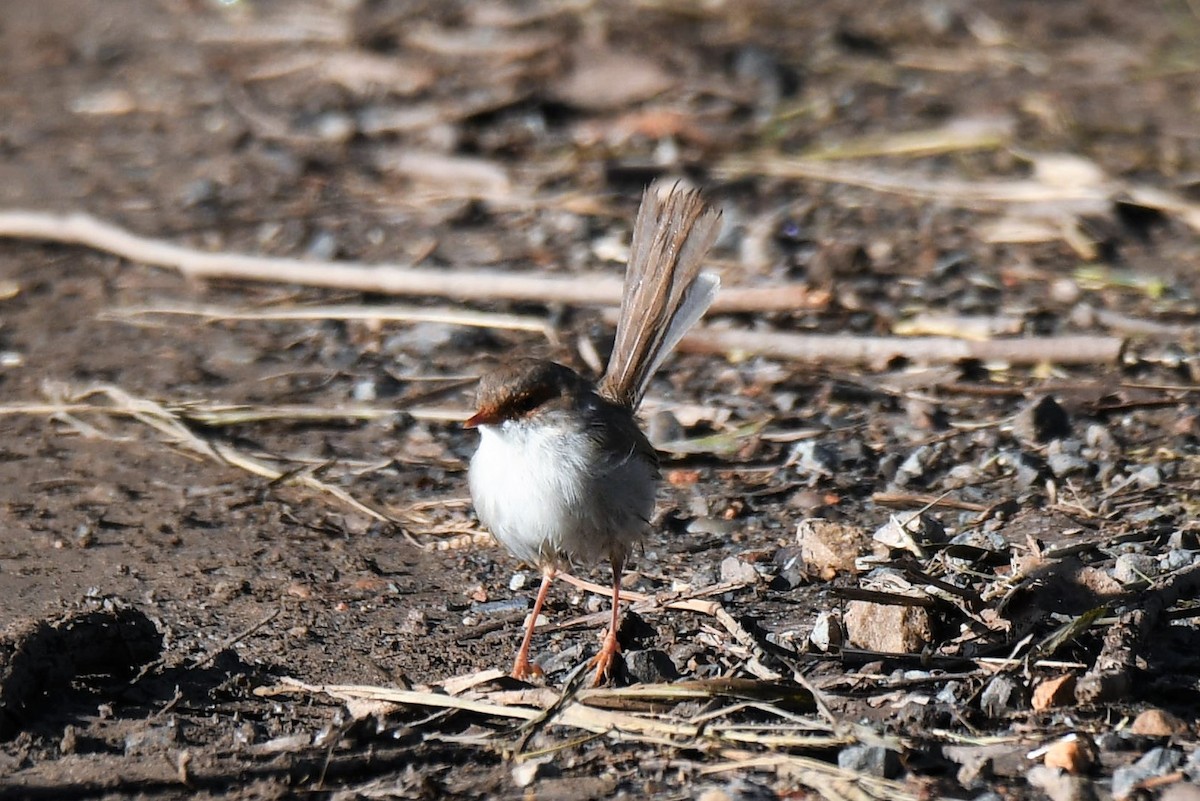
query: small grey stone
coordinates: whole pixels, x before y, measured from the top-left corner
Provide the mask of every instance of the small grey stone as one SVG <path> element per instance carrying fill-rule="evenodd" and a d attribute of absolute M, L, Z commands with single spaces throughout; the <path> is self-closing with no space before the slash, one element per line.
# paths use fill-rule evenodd
<path fill-rule="evenodd" d="M 165 725 L 141 728 L 128 734 L 124 742 L 124 752 L 126 756 L 136 756 L 160 753 L 165 751 L 177 742 L 178 729 L 174 722 Z"/>
<path fill-rule="evenodd" d="M 947 704 L 956 705 L 962 701 L 960 694 L 962 690 L 962 683 L 957 681 L 947 681 L 939 690 L 935 697 L 938 702 Z"/>
<path fill-rule="evenodd" d="M 1162 571 L 1169 572 L 1188 567 L 1196 563 L 1198 553 L 1195 551 L 1179 549 L 1171 549 L 1162 559 Z"/>
<path fill-rule="evenodd" d="M 368 403 L 377 400 L 378 394 L 378 389 L 377 382 L 372 378 L 364 378 L 355 382 L 352 391 L 352 399 L 357 402 Z"/>
<path fill-rule="evenodd" d="M 1113 452 L 1116 448 L 1116 443 L 1110 431 L 1106 427 L 1096 424 L 1089 425 L 1085 433 L 1085 441 L 1088 447 L 1105 454 Z"/>
<path fill-rule="evenodd" d="M 817 617 L 809 637 L 810 642 L 821 652 L 827 652 L 832 648 L 837 648 L 841 646 L 843 638 L 839 617 L 836 613 L 828 611 L 822 611 Z"/>
<path fill-rule="evenodd" d="M 723 560 L 720 567 L 720 578 L 723 583 L 753 583 L 757 582 L 758 575 L 753 566 L 737 557 L 730 556 Z"/>
<path fill-rule="evenodd" d="M 539 778 L 558 775 L 558 769 L 553 763 L 553 757 L 546 757 L 542 758 L 523 761 L 514 766 L 511 773 L 514 784 L 520 788 L 527 788 Z"/>
<path fill-rule="evenodd" d="M 736 529 L 738 524 L 734 521 L 726 520 L 705 515 L 696 518 L 689 523 L 686 530 L 690 533 L 703 534 L 728 535 Z"/>
<path fill-rule="evenodd" d="M 306 257 L 313 259 L 323 261 L 331 260 L 337 255 L 339 247 L 336 235 L 329 231 L 318 231 L 311 240 L 306 250 Z"/>
<path fill-rule="evenodd" d="M 897 753 L 881 746 L 876 746 L 857 744 L 842 749 L 838 754 L 838 766 L 842 769 L 884 778 L 893 778 L 900 773 L 901 764 Z"/>
<path fill-rule="evenodd" d="M 578 644 L 537 660 L 539 665 L 547 675 L 574 668 L 582 660 L 584 648 L 582 644 Z"/>
<path fill-rule="evenodd" d="M 1078 456 L 1067 453 L 1048 454 L 1047 463 L 1050 470 L 1057 478 L 1064 478 L 1074 474 L 1085 473 L 1090 466 L 1088 462 Z"/>
<path fill-rule="evenodd" d="M 1162 483 L 1162 474 L 1156 466 L 1151 465 L 1145 467 L 1130 475 L 1129 483 L 1136 485 L 1139 489 L 1153 489 L 1159 487 Z"/>
<path fill-rule="evenodd" d="M 1182 764 L 1183 756 L 1180 750 L 1157 747 L 1146 753 L 1135 764 L 1115 769 L 1112 779 L 1112 794 L 1115 799 L 1129 798 L 1134 792 L 1137 785 L 1148 779 L 1164 775 L 1177 769 Z"/>
<path fill-rule="evenodd" d="M 1183 767 L 1184 771 L 1190 780 L 1194 782 L 1200 782 L 1200 748 L 1194 748 L 1188 756 L 1187 760 Z"/>
<path fill-rule="evenodd" d="M 624 655 L 626 671 L 629 677 L 639 683 L 648 684 L 669 682 L 676 680 L 679 676 L 679 672 L 669 655 L 664 651 L 656 649 L 628 651 Z"/>
<path fill-rule="evenodd" d="M 980 706 L 989 716 L 998 717 L 1008 709 L 1016 694 L 1017 688 L 1013 680 L 1006 675 L 998 675 L 985 687 L 980 696 Z"/>
<path fill-rule="evenodd" d="M 892 481 L 899 486 L 905 486 L 922 477 L 931 469 L 937 458 L 938 454 L 932 447 L 926 445 L 916 449 L 900 464 Z"/>
<path fill-rule="evenodd" d="M 1193 551 L 1200 547 L 1200 538 L 1195 530 L 1188 528 L 1173 531 L 1168 540 L 1168 546 L 1169 548 Z"/>
<path fill-rule="evenodd" d="M 1157 559 L 1147 555 L 1131 553 L 1122 553 L 1115 559 L 1114 578 L 1125 584 L 1154 578 L 1158 571 Z"/>
<path fill-rule="evenodd" d="M 420 355 L 428 355 L 448 346 L 461 331 L 460 327 L 438 322 L 421 322 L 410 325 L 390 336 L 385 340 L 383 348 L 386 353 L 393 354 L 410 352 Z"/>
<path fill-rule="evenodd" d="M 471 612 L 478 615 L 501 615 L 526 610 L 528 606 L 528 599 L 523 597 L 478 603 L 473 603 L 470 608 Z"/>
<path fill-rule="evenodd" d="M 957 489 L 977 483 L 981 480 L 981 474 L 979 470 L 976 466 L 967 464 L 961 464 L 953 467 L 948 471 L 942 482 L 943 486 L 948 489 Z"/>
<path fill-rule="evenodd" d="M 792 464 L 796 472 L 803 478 L 813 481 L 820 478 L 833 476 L 840 467 L 841 461 L 836 450 L 831 446 L 815 440 L 805 440 L 794 446 L 792 450 L 788 461 Z"/>

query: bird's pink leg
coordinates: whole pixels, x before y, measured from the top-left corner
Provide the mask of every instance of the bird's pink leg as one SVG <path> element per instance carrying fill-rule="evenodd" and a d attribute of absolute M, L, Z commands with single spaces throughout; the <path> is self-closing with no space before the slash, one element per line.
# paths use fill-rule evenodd
<path fill-rule="evenodd" d="M 514 679 L 525 680 L 533 676 L 542 676 L 542 670 L 536 665 L 530 663 L 528 657 L 535 626 L 556 572 L 554 568 L 544 568 L 541 585 L 537 594 L 532 612 L 529 617 L 522 643 L 516 655 L 511 675 Z"/>
<path fill-rule="evenodd" d="M 621 652 L 617 636 L 619 624 L 619 599 L 622 573 L 623 569 L 623 559 L 613 559 L 612 564 L 613 581 L 612 590 L 612 609 L 610 625 L 604 639 L 600 650 L 590 663 L 597 669 L 593 681 L 593 686 L 600 686 L 606 678 L 611 676 L 614 659 Z"/>

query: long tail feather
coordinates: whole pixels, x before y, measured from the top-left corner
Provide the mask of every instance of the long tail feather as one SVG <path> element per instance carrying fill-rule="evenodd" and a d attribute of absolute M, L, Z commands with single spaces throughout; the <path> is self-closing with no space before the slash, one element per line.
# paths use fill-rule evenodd
<path fill-rule="evenodd" d="M 635 223 L 625 279 L 623 298 L 614 347 L 600 388 L 604 396 L 634 409 L 642 399 L 651 377 L 687 331 L 700 319 L 715 297 L 720 284 L 717 275 L 699 273 L 700 265 L 720 230 L 720 213 L 704 204 L 698 192 L 676 185 L 653 184 L 646 190 Z"/>

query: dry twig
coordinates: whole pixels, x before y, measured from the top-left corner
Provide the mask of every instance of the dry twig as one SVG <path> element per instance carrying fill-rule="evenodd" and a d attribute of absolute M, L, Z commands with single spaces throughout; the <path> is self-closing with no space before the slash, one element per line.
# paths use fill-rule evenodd
<path fill-rule="evenodd" d="M 679 349 L 696 353 L 738 353 L 818 364 L 840 364 L 880 366 L 897 359 L 923 363 L 943 363 L 969 360 L 1006 363 L 1012 365 L 1033 365 L 1047 363 L 1065 365 L 1116 363 L 1123 342 L 1120 338 L 1090 335 L 971 341 L 942 337 L 861 337 L 718 329 L 710 326 L 692 332 L 682 340 Z"/>
<path fill-rule="evenodd" d="M 0 211 L 0 237 L 76 244 L 112 254 L 128 260 L 175 270 L 186 276 L 199 279 L 224 278 L 258 282 L 285 283 L 404 296 L 432 296 L 466 300 L 503 300 L 607 306 L 619 305 L 623 279 L 609 272 L 562 276 L 477 270 L 438 270 L 391 264 L 372 265 L 354 262 L 331 263 L 290 258 L 276 258 L 227 253 L 210 253 L 135 234 L 81 212 L 65 215 L 27 211 Z M 791 311 L 825 304 L 829 295 L 799 283 L 758 288 L 727 287 L 718 296 L 712 310 L 731 312 L 760 311 Z"/>

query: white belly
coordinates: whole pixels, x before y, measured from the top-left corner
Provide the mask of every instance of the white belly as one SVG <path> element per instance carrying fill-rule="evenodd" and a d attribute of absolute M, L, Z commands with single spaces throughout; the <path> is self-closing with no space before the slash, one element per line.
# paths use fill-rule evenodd
<path fill-rule="evenodd" d="M 603 557 L 624 560 L 632 544 L 645 536 L 655 506 L 656 470 L 636 453 L 622 459 L 602 458 L 595 443 L 581 432 L 511 420 L 500 425 L 480 425 L 481 442 L 470 464 L 469 482 L 477 514 L 495 537 L 520 559 L 539 565 L 564 565 L 573 561 L 590 562 Z"/>

